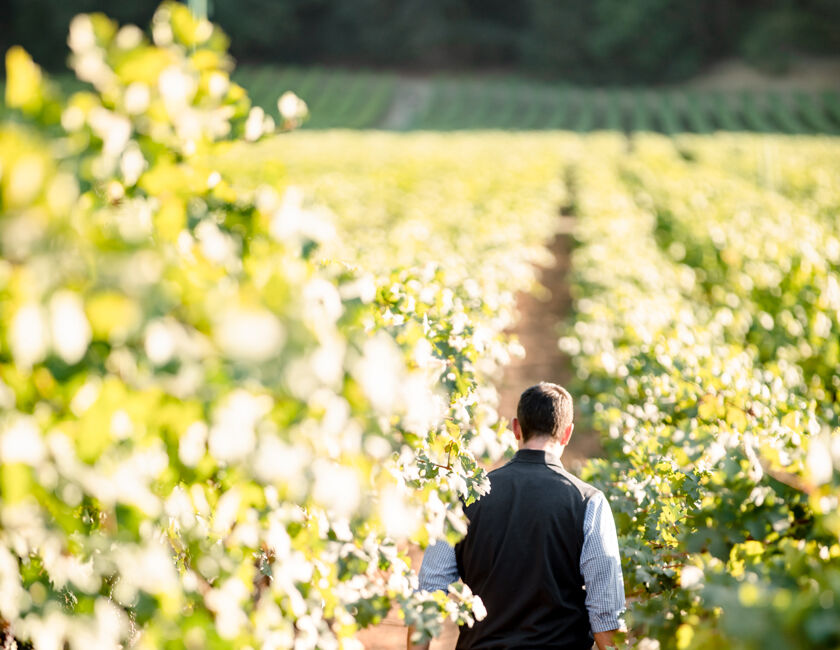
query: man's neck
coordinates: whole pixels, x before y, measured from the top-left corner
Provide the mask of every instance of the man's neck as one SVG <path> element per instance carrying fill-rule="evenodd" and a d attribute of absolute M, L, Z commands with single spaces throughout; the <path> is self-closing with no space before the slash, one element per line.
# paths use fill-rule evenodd
<path fill-rule="evenodd" d="M 559 439 L 542 436 L 538 436 L 532 438 L 527 441 L 520 441 L 519 449 L 541 450 L 558 458 L 562 456 L 565 446 L 560 444 Z"/>

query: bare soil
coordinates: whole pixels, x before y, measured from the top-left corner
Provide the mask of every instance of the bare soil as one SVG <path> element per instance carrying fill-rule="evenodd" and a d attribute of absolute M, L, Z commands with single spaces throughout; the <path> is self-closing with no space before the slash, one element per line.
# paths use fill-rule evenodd
<path fill-rule="evenodd" d="M 680 86 L 700 90 L 723 91 L 792 91 L 799 90 L 816 92 L 826 90 L 837 90 L 840 86 L 840 57 L 807 57 L 803 56 L 793 60 L 787 71 L 778 75 L 767 74 L 738 59 L 724 60 L 714 65 L 703 73 Z"/>
<path fill-rule="evenodd" d="M 572 301 L 567 280 L 570 264 L 574 218 L 570 216 L 560 216 L 559 232 L 550 247 L 554 260 L 554 265 L 540 269 L 539 282 L 541 286 L 537 291 L 530 293 L 520 293 L 517 297 L 518 321 L 513 333 L 524 347 L 526 354 L 524 358 L 515 360 L 506 370 L 498 387 L 500 394 L 500 414 L 510 420 L 515 416 L 516 405 L 522 390 L 541 381 L 549 381 L 568 387 L 574 374 L 569 359 L 559 348 L 560 326 L 570 313 Z M 577 428 L 564 454 L 563 461 L 568 468 L 573 469 L 588 458 L 600 455 L 602 451 L 597 435 L 593 432 Z"/>

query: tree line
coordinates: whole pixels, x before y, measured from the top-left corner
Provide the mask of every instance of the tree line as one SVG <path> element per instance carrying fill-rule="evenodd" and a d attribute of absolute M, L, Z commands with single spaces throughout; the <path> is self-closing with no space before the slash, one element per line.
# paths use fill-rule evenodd
<path fill-rule="evenodd" d="M 417 71 L 479 69 L 517 70 L 575 82 L 604 83 L 664 82 L 686 78 L 719 58 L 738 55 L 767 70 L 780 71 L 795 53 L 838 54 L 840 50 L 840 3 L 835 0 L 524 0 L 399 0 L 209 0 L 210 17 L 230 35 L 232 53 L 242 62 L 290 63 L 398 67 Z M 8 0 L 0 31 L 1 45 L 22 44 L 39 62 L 53 69 L 62 67 L 67 56 L 66 37 L 69 20 L 78 12 L 106 11 L 120 21 L 146 25 L 159 2 L 152 0 L 115 4 L 100 0 Z"/>

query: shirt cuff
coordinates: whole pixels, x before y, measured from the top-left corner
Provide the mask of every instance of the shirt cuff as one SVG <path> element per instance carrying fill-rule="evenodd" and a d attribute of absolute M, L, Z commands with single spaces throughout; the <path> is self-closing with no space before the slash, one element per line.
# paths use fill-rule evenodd
<path fill-rule="evenodd" d="M 590 621 L 590 626 L 594 634 L 595 633 L 603 632 L 620 629 L 623 629 L 624 626 L 620 611 L 618 614 L 612 613 L 598 613 L 596 614 L 590 613 L 589 617 Z"/>

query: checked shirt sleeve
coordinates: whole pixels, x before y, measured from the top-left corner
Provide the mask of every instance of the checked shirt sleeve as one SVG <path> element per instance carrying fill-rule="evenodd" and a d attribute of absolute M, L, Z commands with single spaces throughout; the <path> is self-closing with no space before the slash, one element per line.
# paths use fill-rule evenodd
<path fill-rule="evenodd" d="M 584 519 L 584 538 L 580 562 L 580 567 L 586 587 L 586 605 L 590 620 L 591 630 L 596 633 L 622 628 L 621 615 L 625 608 L 624 588 L 617 536 L 613 516 L 608 502 L 602 493 L 598 493 L 589 500 Z"/>
<path fill-rule="evenodd" d="M 427 591 L 441 590 L 447 592 L 450 584 L 459 580 L 455 550 L 446 542 L 441 539 L 426 549 L 418 576 L 419 580 L 419 589 Z"/>

